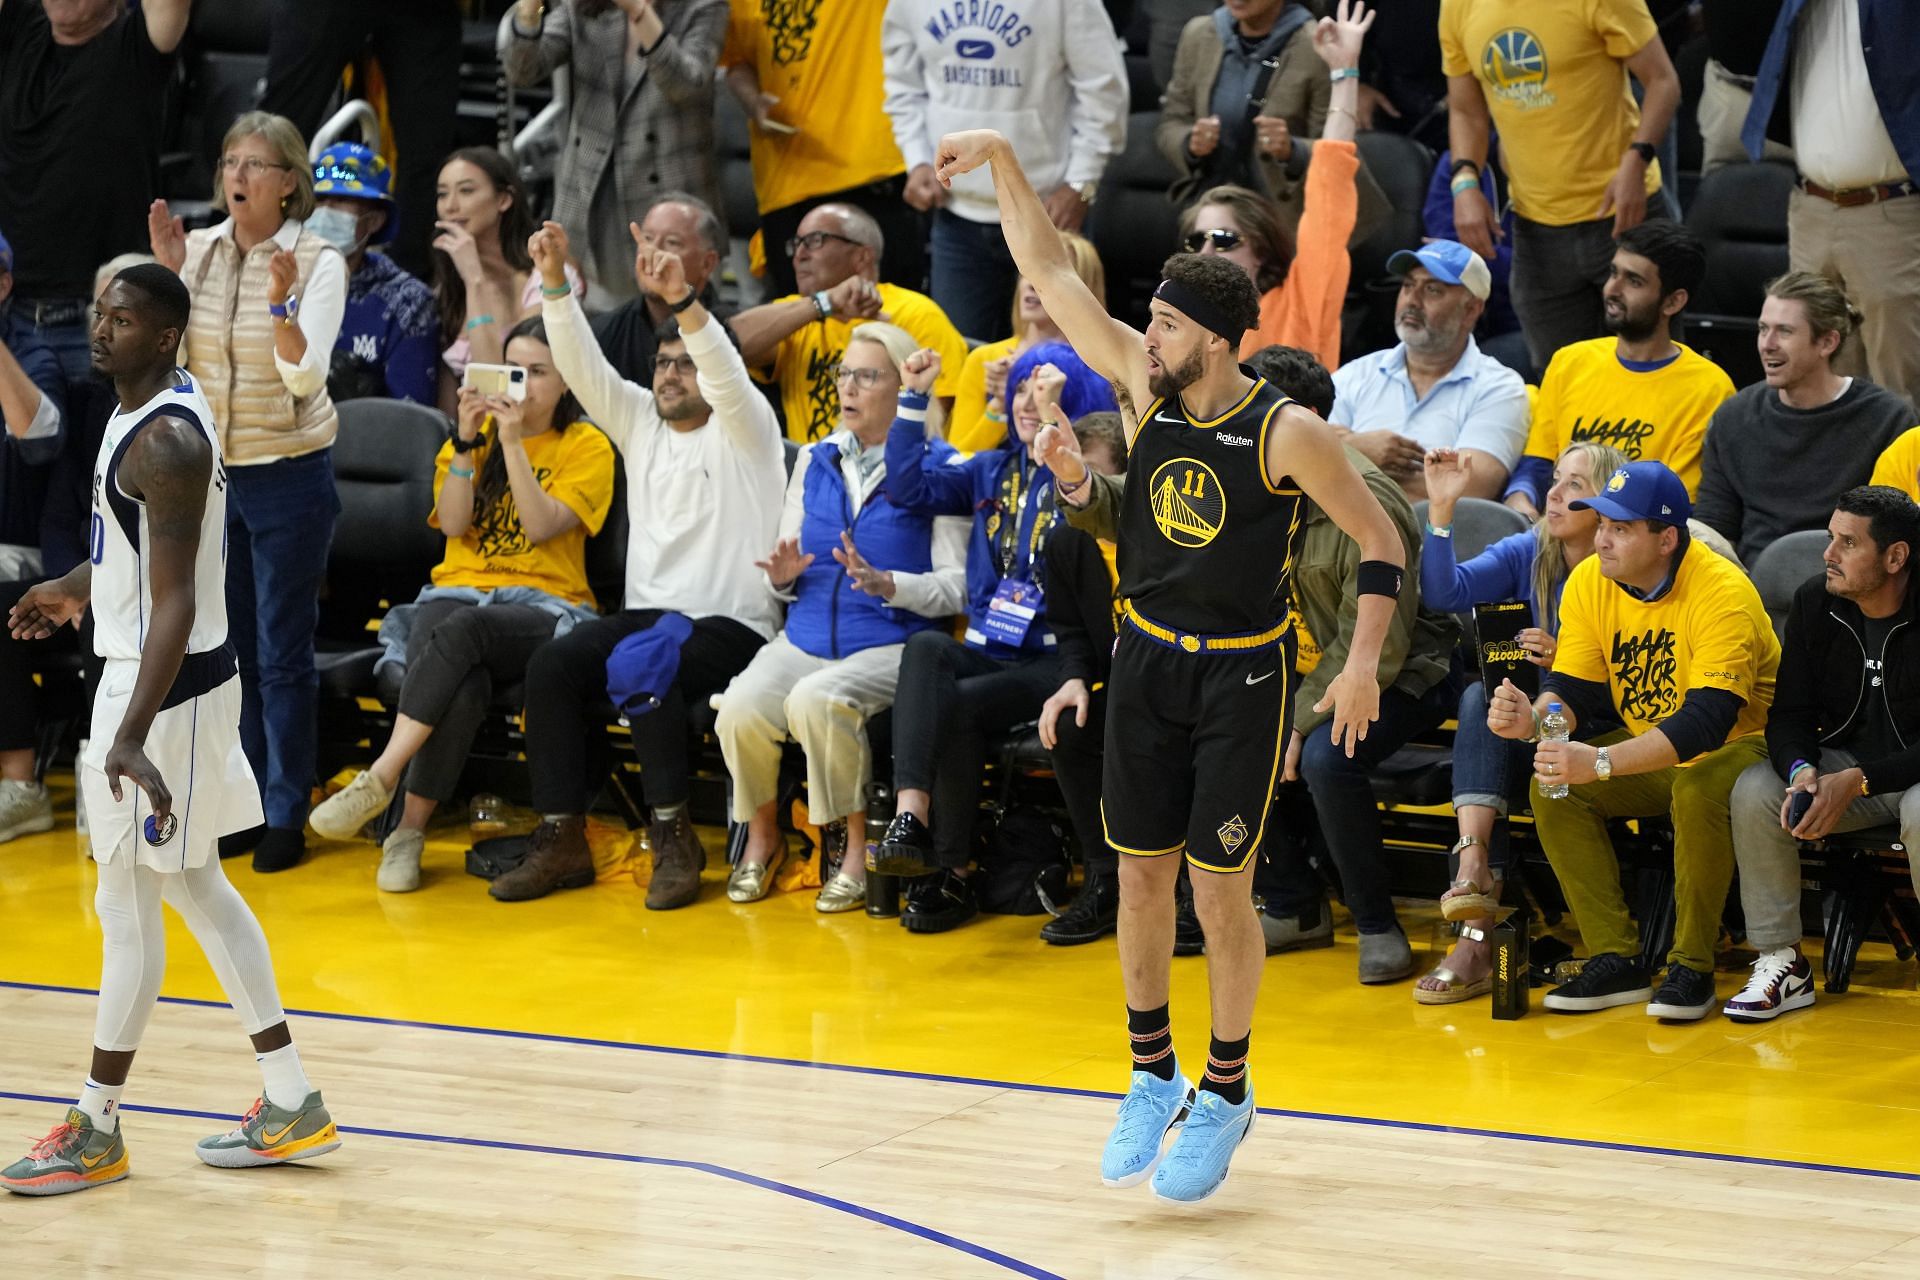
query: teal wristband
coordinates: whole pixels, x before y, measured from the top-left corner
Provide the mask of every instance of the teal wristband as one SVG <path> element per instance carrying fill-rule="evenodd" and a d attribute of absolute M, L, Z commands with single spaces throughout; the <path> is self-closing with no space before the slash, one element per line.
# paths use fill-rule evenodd
<path fill-rule="evenodd" d="M 466 323 L 464 332 L 471 332 L 480 327 L 495 323 L 495 317 L 490 314 L 486 314 L 470 318 Z"/>
<path fill-rule="evenodd" d="M 1425 524 L 1425 531 L 1433 536 L 1445 539 L 1450 539 L 1452 535 L 1452 528 L 1451 524 L 1440 526 L 1436 526 L 1429 522 Z"/>
<path fill-rule="evenodd" d="M 1357 68 L 1334 68 L 1329 75 L 1332 83 L 1337 84 L 1344 80 L 1358 78 L 1360 73 Z"/>
<path fill-rule="evenodd" d="M 556 287 L 548 286 L 543 283 L 540 289 L 542 296 L 546 298 L 556 299 L 568 296 L 572 291 L 572 287 L 569 283 Z"/>
<path fill-rule="evenodd" d="M 471 480 L 474 475 L 473 469 L 462 470 L 449 465 L 448 472 L 449 475 Z"/>

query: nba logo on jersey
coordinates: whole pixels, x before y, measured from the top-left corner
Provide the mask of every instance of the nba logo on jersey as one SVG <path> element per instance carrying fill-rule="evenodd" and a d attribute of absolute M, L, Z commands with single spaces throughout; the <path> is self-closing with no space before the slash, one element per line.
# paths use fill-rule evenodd
<path fill-rule="evenodd" d="M 163 818 L 157 815 L 149 815 L 144 822 L 144 837 L 147 844 L 156 847 L 163 846 L 172 839 L 178 828 L 178 818 L 170 812 Z"/>

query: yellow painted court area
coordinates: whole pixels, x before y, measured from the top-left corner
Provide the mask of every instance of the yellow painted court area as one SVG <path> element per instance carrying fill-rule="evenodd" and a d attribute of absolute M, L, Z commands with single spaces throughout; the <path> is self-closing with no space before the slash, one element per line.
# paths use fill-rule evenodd
<path fill-rule="evenodd" d="M 419 894 L 377 895 L 372 845 L 323 845 L 296 871 L 260 878 L 239 858 L 227 869 L 264 921 L 287 1008 L 347 1018 L 293 1017 L 304 1060 L 348 1138 L 340 1153 L 303 1168 L 232 1173 L 199 1166 L 191 1140 L 227 1127 L 259 1089 L 251 1054 L 226 1008 L 169 1002 L 159 1009 L 124 1100 L 133 1177 L 110 1188 L 40 1202 L 0 1196 L 0 1275 L 1275 1276 L 1430 1276 L 1474 1269 L 1489 1250 L 1502 1274 L 1589 1276 L 1920 1276 L 1920 1185 L 1863 1171 L 1920 1176 L 1920 1013 L 1913 966 L 1870 947 L 1850 992 L 1768 1026 L 1657 1024 L 1635 1007 L 1586 1016 L 1492 1022 L 1485 999 L 1443 1010 L 1415 1006 L 1409 986 L 1359 987 L 1350 929 L 1333 949 L 1269 959 L 1253 1045 L 1253 1079 L 1263 1114 L 1219 1196 L 1188 1210 L 1099 1186 L 1097 1159 L 1127 1067 L 1114 943 L 1060 949 L 1038 942 L 1039 918 L 987 917 L 952 933 L 920 937 L 862 915 L 818 916 L 807 891 L 739 907 L 725 901 L 717 854 L 698 906 L 654 914 L 625 882 L 502 906 L 460 868 L 464 828 L 436 830 Z M 93 1010 L 98 975 L 91 870 L 69 829 L 0 845 L 0 1156 L 10 1159 L 51 1125 L 84 1076 Z M 1205 1053 L 1205 959 L 1175 960 L 1173 1021 L 1188 1063 Z M 223 999 L 196 946 L 170 913 L 168 998 Z M 1409 920 L 1416 948 L 1442 945 L 1432 912 Z"/>

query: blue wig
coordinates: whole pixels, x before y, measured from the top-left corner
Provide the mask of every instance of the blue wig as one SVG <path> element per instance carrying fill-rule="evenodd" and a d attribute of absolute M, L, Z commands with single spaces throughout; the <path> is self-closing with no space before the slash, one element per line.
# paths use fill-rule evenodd
<path fill-rule="evenodd" d="M 1089 413 L 1117 411 L 1117 403 L 1107 380 L 1089 368 L 1069 344 L 1061 342 L 1048 342 L 1031 348 L 1019 355 L 1009 370 L 1006 386 L 1009 405 L 1021 386 L 1042 365 L 1051 363 L 1067 377 L 1059 398 L 1060 407 L 1070 423 Z"/>

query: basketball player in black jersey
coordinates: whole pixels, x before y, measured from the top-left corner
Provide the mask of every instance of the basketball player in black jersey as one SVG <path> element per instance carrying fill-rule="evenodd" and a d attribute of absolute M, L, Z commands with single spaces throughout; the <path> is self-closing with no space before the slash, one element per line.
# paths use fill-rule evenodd
<path fill-rule="evenodd" d="M 1246 273 L 1220 256 L 1183 254 L 1168 259 L 1145 335 L 1110 317 L 1074 272 L 1064 246 L 1005 138 L 990 130 L 943 137 L 937 159 L 941 181 L 990 165 L 1007 243 L 1019 268 L 1079 355 L 1141 405 L 1120 519 L 1119 565 L 1123 620 L 1110 679 L 1103 808 L 1108 842 L 1121 853 L 1119 936 L 1134 1062 L 1133 1078 L 1103 1158 L 1102 1179 L 1110 1186 L 1133 1186 L 1151 1176 L 1159 1198 L 1191 1203 L 1217 1191 L 1255 1113 L 1245 1062 L 1265 949 L 1246 877 L 1259 851 L 1292 720 L 1294 638 L 1288 625 L 1289 573 L 1309 496 L 1362 547 L 1358 620 L 1349 659 L 1319 707 L 1333 710 L 1331 734 L 1351 752 L 1378 713 L 1377 663 L 1403 575 L 1404 553 L 1393 526 L 1322 421 L 1238 364 L 1242 334 L 1257 323 L 1260 301 Z M 1167 1010 L 1177 870 L 1182 855 L 1191 866 L 1196 907 L 1207 936 L 1213 1037 L 1206 1073 L 1192 1090 L 1176 1065 Z M 1363 3 L 1341 0 L 1338 17 L 1320 20 L 1314 44 L 1335 75 L 1334 109 L 1353 110 L 1359 49 L 1373 18 Z M 1063 503 L 1084 505 L 1089 477 L 1063 439 L 1067 424 L 1050 424 L 1037 441 L 1063 468 L 1054 472 Z M 1163 1161 L 1163 1137 L 1185 1121 Z"/>

